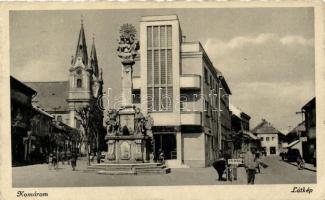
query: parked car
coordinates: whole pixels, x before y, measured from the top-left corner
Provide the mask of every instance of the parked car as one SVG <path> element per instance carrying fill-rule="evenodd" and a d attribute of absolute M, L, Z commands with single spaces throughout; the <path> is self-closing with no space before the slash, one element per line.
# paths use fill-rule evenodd
<path fill-rule="evenodd" d="M 297 158 L 301 158 L 301 155 L 299 150 L 297 149 L 289 149 L 287 153 L 287 161 L 290 162 L 297 162 Z"/>

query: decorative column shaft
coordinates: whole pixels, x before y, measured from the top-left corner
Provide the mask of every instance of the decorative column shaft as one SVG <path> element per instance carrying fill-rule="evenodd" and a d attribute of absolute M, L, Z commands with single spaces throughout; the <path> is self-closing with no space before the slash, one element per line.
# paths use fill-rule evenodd
<path fill-rule="evenodd" d="M 132 64 L 123 64 L 122 77 L 122 105 L 123 107 L 127 107 L 132 106 L 132 90 L 133 86 L 132 81 L 132 75 L 133 71 L 132 68 Z"/>

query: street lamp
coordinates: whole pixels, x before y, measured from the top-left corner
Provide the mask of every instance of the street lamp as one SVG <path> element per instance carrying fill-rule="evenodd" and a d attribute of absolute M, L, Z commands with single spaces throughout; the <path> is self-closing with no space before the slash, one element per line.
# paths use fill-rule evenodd
<path fill-rule="evenodd" d="M 218 76 L 218 133 L 217 131 L 218 147 L 219 150 L 218 155 L 218 159 L 220 155 L 219 155 L 221 148 L 222 150 L 221 139 L 221 106 L 220 102 L 221 98 L 221 90 L 224 88 L 220 87 L 222 79 L 223 79 L 223 76 L 219 75 Z"/>

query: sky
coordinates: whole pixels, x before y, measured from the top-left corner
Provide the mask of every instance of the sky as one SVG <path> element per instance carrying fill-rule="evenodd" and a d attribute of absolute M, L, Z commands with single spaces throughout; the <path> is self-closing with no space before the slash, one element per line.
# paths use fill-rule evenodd
<path fill-rule="evenodd" d="M 255 126 L 264 118 L 280 130 L 286 130 L 294 127 L 301 122 L 301 115 L 296 114 L 306 102 L 315 96 L 315 64 L 314 41 L 314 15 L 313 8 L 204 8 L 200 9 L 144 9 L 87 10 L 27 11 L 10 11 L 10 66 L 11 74 L 22 81 L 57 81 L 68 80 L 68 71 L 70 67 L 71 56 L 75 53 L 80 26 L 81 16 L 83 16 L 83 20 L 89 55 L 93 36 L 95 41 L 99 65 L 103 69 L 104 83 L 104 89 L 112 88 L 112 95 L 118 95 L 121 85 L 120 75 L 121 71 L 120 59 L 116 56 L 117 42 L 120 26 L 125 23 L 132 23 L 139 32 L 139 23 L 142 16 L 176 14 L 180 21 L 182 32 L 186 37 L 186 41 L 200 41 L 216 68 L 222 72 L 232 92 L 231 101 L 235 106 L 251 116 L 251 128 Z"/>

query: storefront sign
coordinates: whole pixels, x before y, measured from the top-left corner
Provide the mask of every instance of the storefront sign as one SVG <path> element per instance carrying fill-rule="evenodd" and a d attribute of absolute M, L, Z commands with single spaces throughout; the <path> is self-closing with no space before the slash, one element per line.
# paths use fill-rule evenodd
<path fill-rule="evenodd" d="M 243 164 L 243 159 L 228 159 L 228 164 L 233 165 L 238 165 Z"/>

